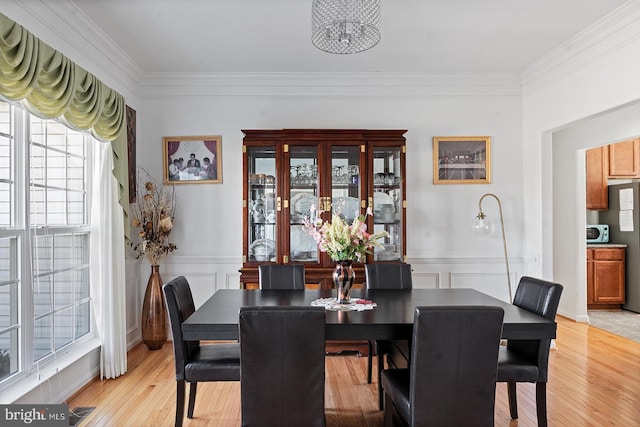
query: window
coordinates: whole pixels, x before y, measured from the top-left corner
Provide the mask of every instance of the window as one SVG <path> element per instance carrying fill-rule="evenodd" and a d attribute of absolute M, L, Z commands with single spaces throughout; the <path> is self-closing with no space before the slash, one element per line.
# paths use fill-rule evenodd
<path fill-rule="evenodd" d="M 15 106 L 0 101 L 0 382 L 20 374 L 25 375 L 57 354 L 90 333 L 89 249 L 88 198 L 91 137 L 71 129 L 58 122 L 35 117 Z"/>

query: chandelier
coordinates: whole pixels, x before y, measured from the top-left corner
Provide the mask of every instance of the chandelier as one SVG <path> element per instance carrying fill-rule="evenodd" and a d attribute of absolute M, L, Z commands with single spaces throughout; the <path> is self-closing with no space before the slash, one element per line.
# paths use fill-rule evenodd
<path fill-rule="evenodd" d="M 380 41 L 381 35 L 379 26 L 380 22 L 380 0 L 313 0 L 312 7 L 312 43 L 319 49 L 328 53 L 347 54 L 362 52 L 373 47 Z"/>

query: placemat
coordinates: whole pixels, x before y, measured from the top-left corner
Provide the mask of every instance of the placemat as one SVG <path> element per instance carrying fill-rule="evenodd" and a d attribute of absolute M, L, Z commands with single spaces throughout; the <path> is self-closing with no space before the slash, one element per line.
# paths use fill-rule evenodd
<path fill-rule="evenodd" d="M 326 310 L 333 311 L 360 311 L 371 310 L 378 305 L 373 301 L 362 299 L 351 299 L 351 302 L 347 304 L 342 304 L 338 302 L 335 297 L 327 297 L 318 299 L 311 302 L 311 306 L 324 306 Z"/>

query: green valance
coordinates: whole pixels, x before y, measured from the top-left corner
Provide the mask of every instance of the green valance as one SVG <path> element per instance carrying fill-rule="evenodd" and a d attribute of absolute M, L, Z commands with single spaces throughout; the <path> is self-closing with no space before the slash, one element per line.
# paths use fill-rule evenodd
<path fill-rule="evenodd" d="M 106 141 L 113 141 L 125 127 L 125 105 L 124 98 L 91 74 L 54 49 L 44 43 L 20 25 L 0 13 L 0 93 L 6 98 L 13 101 L 21 101 L 30 112 L 45 118 L 60 118 L 71 127 L 81 130 L 90 130 L 96 138 Z"/>
<path fill-rule="evenodd" d="M 19 101 L 31 113 L 42 118 L 60 120 L 70 127 L 79 130 L 90 131 L 93 136 L 103 141 L 111 141 L 114 148 L 114 174 L 119 182 L 121 202 L 126 214 L 129 209 L 128 191 L 127 156 L 122 154 L 122 144 L 126 149 L 126 136 L 125 101 L 122 95 L 112 89 L 58 51 L 43 42 L 19 24 L 0 13 L 0 94 L 10 101 Z"/>

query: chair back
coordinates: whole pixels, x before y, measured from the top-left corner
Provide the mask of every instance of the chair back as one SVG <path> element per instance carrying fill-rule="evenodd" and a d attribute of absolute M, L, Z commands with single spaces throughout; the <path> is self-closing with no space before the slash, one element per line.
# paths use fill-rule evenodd
<path fill-rule="evenodd" d="M 406 263 L 369 263 L 365 265 L 365 276 L 367 289 L 412 289 L 412 280 L 411 265 Z"/>
<path fill-rule="evenodd" d="M 163 285 L 163 291 L 170 321 L 173 341 L 176 375 L 177 380 L 185 380 L 185 365 L 190 360 L 190 356 L 199 349 L 200 345 L 199 341 L 184 341 L 181 326 L 184 321 L 195 311 L 195 306 L 189 284 L 184 276 L 180 276 Z"/>
<path fill-rule="evenodd" d="M 548 320 L 554 321 L 556 316 L 560 298 L 563 290 L 563 286 L 559 284 L 527 276 L 523 276 L 519 282 L 514 298 L 513 304 L 534 313 L 542 316 Z M 529 359 L 530 363 L 537 365 L 539 374 L 538 382 L 546 382 L 548 378 L 548 361 L 551 339 L 545 339 L 541 340 L 507 340 L 507 349 L 515 351 Z"/>
<path fill-rule="evenodd" d="M 241 390 L 242 426 L 325 426 L 324 406 L 325 402 L 325 315 L 324 307 L 262 307 L 242 307 L 239 314 L 240 342 Z"/>
<path fill-rule="evenodd" d="M 411 426 L 424 426 L 429 425 L 452 426 L 463 425 L 494 426 L 495 389 L 496 385 L 498 352 L 504 313 L 503 308 L 484 306 L 441 306 L 439 307 L 417 307 L 415 311 L 409 395 Z"/>
<path fill-rule="evenodd" d="M 305 274 L 304 265 L 300 264 L 289 264 L 283 265 L 269 264 L 259 265 L 259 285 L 261 289 L 303 290 L 305 289 Z"/>

